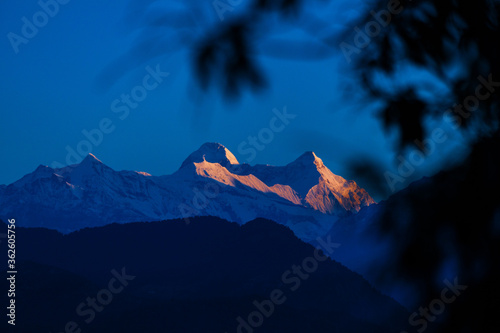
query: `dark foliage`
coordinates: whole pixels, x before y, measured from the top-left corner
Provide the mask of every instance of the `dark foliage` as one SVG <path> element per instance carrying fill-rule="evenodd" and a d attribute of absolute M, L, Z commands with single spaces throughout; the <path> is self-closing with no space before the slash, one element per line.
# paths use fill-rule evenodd
<path fill-rule="evenodd" d="M 447 110 L 454 109 L 455 104 L 463 104 L 469 96 L 475 96 L 479 76 L 486 78 L 491 77 L 494 82 L 500 82 L 500 67 L 498 61 L 500 53 L 500 2 L 492 0 L 466 1 L 445 0 L 441 1 L 418 1 L 400 0 L 401 11 L 391 16 L 390 22 L 366 47 L 362 55 L 355 59 L 356 65 L 361 71 L 361 80 L 372 99 L 382 101 L 385 106 L 382 111 L 385 125 L 394 125 L 387 119 L 411 119 L 409 124 L 403 121 L 395 124 L 400 129 L 402 144 L 409 144 L 415 139 L 421 139 L 423 132 L 423 116 L 442 117 Z M 497 131 L 500 117 L 498 110 L 500 95 L 498 89 L 472 109 L 460 115 L 453 111 L 456 116 L 460 116 L 459 126 L 463 129 L 469 128 L 475 139 L 491 135 L 491 131 Z M 419 70 L 428 72 L 436 82 L 441 82 L 448 88 L 444 90 L 432 89 L 430 96 L 423 97 L 423 92 L 428 88 L 420 79 L 409 80 L 404 75 L 416 75 Z M 390 1 L 371 1 L 370 7 L 377 11 L 386 10 Z M 362 28 L 375 19 L 370 13 L 358 23 Z"/>
<path fill-rule="evenodd" d="M 424 1 L 400 1 L 404 8 L 366 49 L 356 63 L 362 74 L 362 81 L 372 101 L 382 101 L 385 106 L 382 110 L 384 125 L 399 127 L 403 147 L 425 136 L 424 117 L 443 117 L 446 112 L 454 116 L 457 130 L 467 131 L 471 138 L 470 156 L 460 165 L 437 175 L 430 180 L 413 185 L 388 201 L 384 215 L 381 220 L 383 232 L 392 236 L 397 243 L 395 251 L 398 255 L 397 265 L 389 270 L 395 279 L 404 278 L 420 288 L 422 305 L 439 295 L 441 286 L 435 282 L 446 263 L 454 262 L 454 270 L 460 280 L 469 286 L 469 293 L 454 306 L 450 308 L 441 331 L 452 332 L 495 331 L 495 313 L 499 311 L 500 289 L 496 282 L 500 276 L 500 197 L 498 193 L 500 162 L 498 155 L 500 144 L 499 127 L 500 114 L 499 110 L 500 94 L 497 86 L 471 110 L 460 113 L 454 106 L 466 103 L 469 96 L 477 96 L 478 76 L 496 82 L 500 82 L 500 69 L 498 59 L 500 51 L 500 2 L 487 0 L 473 1 Z M 405 72 L 400 69 L 403 63 L 414 68 L 424 69 L 448 88 L 445 92 L 437 89 L 424 99 L 419 93 L 427 87 L 417 80 L 403 85 L 394 77 Z M 373 8 L 385 9 L 387 1 L 373 1 Z M 358 24 L 365 24 L 374 18 L 366 17 Z M 380 79 L 381 75 L 389 78 L 390 85 Z"/>

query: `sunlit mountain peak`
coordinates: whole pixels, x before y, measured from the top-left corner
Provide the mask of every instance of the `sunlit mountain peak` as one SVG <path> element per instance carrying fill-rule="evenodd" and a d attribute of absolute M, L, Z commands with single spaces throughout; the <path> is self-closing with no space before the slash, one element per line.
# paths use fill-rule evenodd
<path fill-rule="evenodd" d="M 238 160 L 236 158 L 226 147 L 219 143 L 211 142 L 213 143 L 205 143 L 197 150 L 191 154 L 186 159 L 182 164 L 181 168 L 187 165 L 191 165 L 194 163 L 200 163 L 204 161 L 212 163 L 217 163 L 223 166 L 239 164 Z"/>

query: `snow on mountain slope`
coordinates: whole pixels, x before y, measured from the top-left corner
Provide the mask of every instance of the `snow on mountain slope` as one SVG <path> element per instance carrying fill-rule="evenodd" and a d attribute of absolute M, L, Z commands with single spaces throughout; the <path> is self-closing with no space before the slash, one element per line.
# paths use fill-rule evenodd
<path fill-rule="evenodd" d="M 313 152 L 306 152 L 294 161 L 283 167 L 279 167 L 264 165 L 249 166 L 244 170 L 243 174 L 253 174 L 269 186 L 273 186 L 277 184 L 286 185 L 293 189 L 304 206 L 311 207 L 324 213 L 330 213 L 342 214 L 345 212 L 357 212 L 363 207 L 375 203 L 366 191 L 360 187 L 353 181 L 348 181 L 341 177 L 332 173 Z"/>
<path fill-rule="evenodd" d="M 338 217 L 357 212 L 361 207 L 374 203 L 370 196 L 354 182 L 333 174 L 313 152 L 305 153 L 293 162 L 283 167 L 241 164 L 227 148 L 217 143 L 206 143 L 188 157 L 173 175 L 155 177 L 143 172 L 129 171 L 115 171 L 90 154 L 79 164 L 56 169 L 40 165 L 36 170 L 10 185 L 0 188 L 0 218 L 5 219 L 14 217 L 20 226 L 53 228 L 65 232 L 117 222 L 121 223 L 160 220 L 183 217 L 210 215 L 241 223 L 260 217 L 271 219 L 288 226 L 300 237 L 307 241 L 313 239 L 323 231 L 329 230 Z"/>
<path fill-rule="evenodd" d="M 250 190 L 255 190 L 264 193 L 273 193 L 282 198 L 300 206 L 301 201 L 294 190 L 290 186 L 286 185 L 276 184 L 270 187 L 268 186 L 252 174 L 246 175 L 242 175 L 234 174 L 220 164 L 204 161 L 200 163 L 194 163 L 195 169 L 195 173 L 199 176 L 215 180 L 220 183 L 237 188 L 246 188 Z"/>

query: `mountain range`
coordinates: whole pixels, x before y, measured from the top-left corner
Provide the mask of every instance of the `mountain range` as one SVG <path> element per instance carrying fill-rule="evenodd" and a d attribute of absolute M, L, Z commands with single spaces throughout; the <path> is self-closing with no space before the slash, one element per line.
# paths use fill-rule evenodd
<path fill-rule="evenodd" d="M 90 154 L 80 163 L 61 168 L 53 168 L 42 165 L 12 184 L 0 187 L 0 219 L 15 218 L 20 227 L 43 227 L 67 233 L 84 228 L 119 223 L 153 221 L 182 218 L 188 223 L 193 216 L 214 216 L 242 224 L 259 217 L 269 219 L 289 227 L 303 240 L 310 241 L 330 229 L 339 218 L 357 213 L 362 208 L 375 203 L 368 193 L 353 181 L 349 181 L 331 172 L 313 152 L 307 152 L 285 166 L 256 165 L 240 164 L 234 155 L 220 143 L 206 143 L 189 155 L 174 174 L 157 177 L 140 171 L 115 171 Z"/>

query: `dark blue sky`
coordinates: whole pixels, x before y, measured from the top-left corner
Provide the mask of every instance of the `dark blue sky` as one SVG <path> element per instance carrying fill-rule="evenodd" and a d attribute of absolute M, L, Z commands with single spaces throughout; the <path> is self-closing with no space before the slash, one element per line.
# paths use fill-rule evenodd
<path fill-rule="evenodd" d="M 347 162 L 366 156 L 376 159 L 387 170 L 395 170 L 394 133 L 388 137 L 371 111 L 364 111 L 357 101 L 356 86 L 347 86 L 340 69 L 350 69 L 339 48 L 334 45 L 325 56 L 314 57 L 304 50 L 303 54 L 280 54 L 275 42 L 264 38 L 259 41 L 262 54 L 258 59 L 268 79 L 268 88 L 258 93 L 249 92 L 236 101 L 230 102 L 214 87 L 207 92 L 199 90 L 191 61 L 193 41 L 215 28 L 220 21 L 211 1 L 159 1 L 155 6 L 139 5 L 131 6 L 129 2 L 71 1 L 59 7 L 52 17 L 39 14 L 41 5 L 33 0 L 4 2 L 0 5 L 1 55 L 0 67 L 2 100 L 0 130 L 0 154 L 3 158 L 0 170 L 0 184 L 9 184 L 35 169 L 40 164 L 51 165 L 66 164 L 67 147 L 75 151 L 86 148 L 84 130 L 91 132 L 101 125 L 108 132 L 94 137 L 96 144 L 90 144 L 91 152 L 112 168 L 145 171 L 157 176 L 174 172 L 191 152 L 208 140 L 223 143 L 242 162 L 284 165 L 308 150 L 314 151 L 333 172 L 347 178 L 353 178 Z M 275 115 L 273 109 L 283 110 L 286 105 L 287 113 L 297 115 L 265 145 L 253 158 L 241 148 L 247 140 L 267 128 Z M 329 26 L 330 31 L 340 31 L 349 18 L 371 9 L 361 7 L 360 2 L 336 1 L 326 8 L 311 5 L 308 10 L 315 11 L 336 24 Z M 172 13 L 180 8 L 195 16 L 198 27 L 185 30 L 181 17 L 167 29 L 145 27 L 160 13 Z M 285 40 L 308 42 L 311 38 L 298 27 L 279 23 L 275 34 Z M 40 25 L 37 32 L 25 30 L 29 37 L 20 41 L 14 34 L 23 38 L 23 16 L 33 23 L 33 15 Z M 430 156 L 428 165 L 446 157 L 451 140 L 440 145 L 437 153 Z M 412 179 L 435 172 L 436 168 L 423 165 L 412 175 Z M 122 95 L 132 93 L 141 101 L 137 104 L 132 100 L 127 108 Z M 245 10 L 244 3 L 225 15 L 225 20 Z M 154 79 L 146 76 L 156 69 L 170 74 Z"/>

